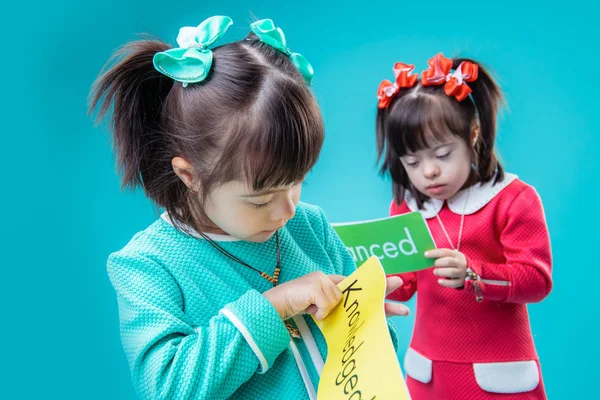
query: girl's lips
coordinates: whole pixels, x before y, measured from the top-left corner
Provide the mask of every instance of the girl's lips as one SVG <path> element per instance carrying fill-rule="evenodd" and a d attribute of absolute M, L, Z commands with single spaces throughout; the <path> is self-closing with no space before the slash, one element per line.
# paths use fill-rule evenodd
<path fill-rule="evenodd" d="M 444 191 L 444 190 L 446 186 L 446 185 L 439 184 L 441 185 L 432 185 L 427 187 L 427 189 L 430 193 L 435 194 L 439 194 Z"/>

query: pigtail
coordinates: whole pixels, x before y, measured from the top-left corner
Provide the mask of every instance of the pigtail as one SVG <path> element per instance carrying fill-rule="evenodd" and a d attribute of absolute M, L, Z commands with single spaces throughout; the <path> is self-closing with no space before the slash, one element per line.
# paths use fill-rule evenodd
<path fill-rule="evenodd" d="M 100 107 L 95 119 L 97 124 L 104 118 L 112 106 L 111 126 L 114 148 L 117 155 L 117 164 L 122 176 L 122 186 L 134 189 L 140 185 L 148 192 L 151 187 L 158 185 L 165 171 L 161 167 L 156 165 L 156 160 L 160 160 L 159 153 L 164 151 L 167 146 L 167 136 L 161 122 L 162 106 L 173 85 L 174 81 L 157 71 L 153 65 L 153 57 L 158 52 L 168 50 L 171 46 L 161 41 L 153 39 L 145 39 L 129 43 L 115 52 L 93 85 L 90 95 L 89 113 Z"/>
<path fill-rule="evenodd" d="M 389 147 L 390 146 L 386 146 L 386 135 L 385 124 L 386 120 L 387 108 L 382 109 L 378 107 L 376 117 L 376 131 L 377 159 L 377 165 L 383 160 L 380 170 L 380 174 L 385 174 L 389 169 L 389 160 L 387 154 Z"/>
<path fill-rule="evenodd" d="M 376 116 L 376 124 L 377 164 L 381 164 L 379 171 L 381 176 L 389 175 L 392 179 L 392 187 L 394 199 L 399 205 L 404 198 L 406 190 L 408 190 L 410 183 L 408 176 L 402 165 L 399 157 L 390 143 L 390 139 L 387 135 L 389 127 L 387 126 L 391 107 L 378 108 Z"/>
<path fill-rule="evenodd" d="M 476 160 L 475 165 L 479 180 L 486 182 L 495 177 L 495 183 L 503 180 L 504 176 L 504 171 L 498 159 L 494 149 L 496 136 L 497 122 L 497 116 L 500 107 L 505 104 L 504 97 L 499 87 L 489 72 L 479 63 L 470 59 L 465 58 L 453 59 L 453 68 L 456 69 L 464 60 L 478 65 L 478 76 L 476 80 L 467 84 L 472 90 L 471 96 L 477 111 L 480 127 L 479 137 L 475 145 Z"/>

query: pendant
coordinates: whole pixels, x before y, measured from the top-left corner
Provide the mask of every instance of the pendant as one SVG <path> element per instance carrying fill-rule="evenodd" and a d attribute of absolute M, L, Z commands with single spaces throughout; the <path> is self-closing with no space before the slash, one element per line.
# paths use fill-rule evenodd
<path fill-rule="evenodd" d="M 284 323 L 291 337 L 295 339 L 300 339 L 302 338 L 300 334 L 299 329 L 294 327 L 289 321 L 284 321 Z"/>

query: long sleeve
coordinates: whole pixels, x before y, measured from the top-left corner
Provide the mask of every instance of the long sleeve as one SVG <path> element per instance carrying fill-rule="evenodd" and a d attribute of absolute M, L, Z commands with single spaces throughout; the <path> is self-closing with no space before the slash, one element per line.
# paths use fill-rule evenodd
<path fill-rule="evenodd" d="M 551 250 L 550 241 L 542 204 L 538 195 L 532 187 L 526 186 L 514 199 L 508 210 L 507 221 L 500 234 L 500 241 L 502 245 L 505 259 L 505 263 L 490 263 L 480 260 L 468 259 L 468 265 L 480 278 L 481 291 L 484 298 L 515 303 L 530 303 L 542 301 L 550 292 L 552 288 L 551 267 Z M 465 286 L 466 290 L 474 291 L 474 282 L 467 280 Z"/>
<path fill-rule="evenodd" d="M 133 383 L 142 398 L 159 399 L 226 399 L 256 373 L 263 373 L 271 367 L 277 357 L 289 345 L 289 335 L 275 309 L 258 291 L 250 290 L 226 306 L 204 326 L 194 326 L 184 312 L 184 300 L 178 284 L 167 270 L 157 263 L 139 254 L 115 253 L 108 260 L 108 270 L 110 279 L 117 293 L 119 308 L 122 343 L 131 369 Z"/>

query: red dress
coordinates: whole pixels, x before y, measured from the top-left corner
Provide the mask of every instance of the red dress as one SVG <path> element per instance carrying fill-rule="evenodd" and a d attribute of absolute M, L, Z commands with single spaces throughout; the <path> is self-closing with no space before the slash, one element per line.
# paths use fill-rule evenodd
<path fill-rule="evenodd" d="M 407 382 L 413 400 L 458 399 L 462 400 L 495 399 L 546 399 L 538 357 L 532 337 L 526 304 L 542 301 L 552 289 L 551 268 L 551 251 L 548 231 L 541 201 L 535 189 L 507 173 L 505 179 L 494 186 L 490 183 L 463 190 L 447 201 L 429 200 L 421 211 L 425 217 L 438 248 L 452 248 L 435 215 L 439 215 L 454 245 L 458 242 L 461 214 L 465 215 L 460 250 L 466 256 L 468 265 L 480 278 L 482 301 L 477 303 L 473 281 L 466 281 L 464 289 L 450 289 L 439 285 L 432 269 L 400 275 L 405 282 L 387 298 L 406 302 L 418 291 L 415 327 L 410 347 L 405 358 Z M 418 210 L 415 201 L 409 196 L 399 205 L 393 202 L 389 214 L 396 215 Z"/>

